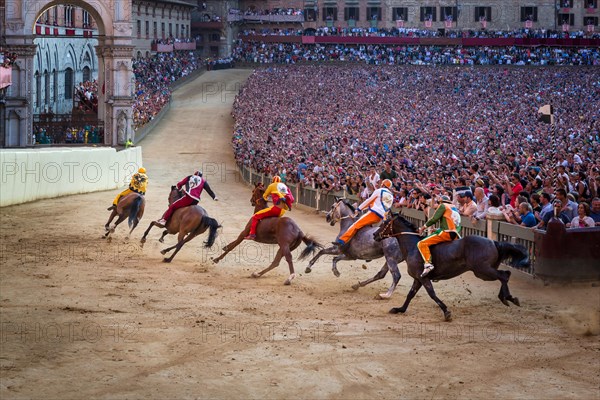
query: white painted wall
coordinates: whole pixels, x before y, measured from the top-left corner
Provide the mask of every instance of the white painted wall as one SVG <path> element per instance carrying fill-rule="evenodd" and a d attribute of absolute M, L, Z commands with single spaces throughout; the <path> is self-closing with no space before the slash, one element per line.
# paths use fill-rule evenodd
<path fill-rule="evenodd" d="M 142 151 L 140 146 L 118 152 L 113 148 L 64 148 L 0 150 L 0 207 L 67 195 L 113 189 L 124 187 L 128 184 L 133 173 L 137 171 L 142 165 Z"/>

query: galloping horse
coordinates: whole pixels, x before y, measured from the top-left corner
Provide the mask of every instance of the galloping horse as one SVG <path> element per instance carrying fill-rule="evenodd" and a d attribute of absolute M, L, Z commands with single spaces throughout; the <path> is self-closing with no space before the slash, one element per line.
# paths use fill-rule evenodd
<path fill-rule="evenodd" d="M 374 235 L 375 240 L 393 237 L 398 241 L 403 255 L 407 262 L 409 275 L 414 279 L 413 284 L 402 307 L 390 309 L 390 313 L 404 313 L 412 299 L 423 285 L 430 296 L 442 310 L 446 321 L 450 321 L 452 317 L 451 313 L 443 302 L 436 296 L 431 281 L 446 280 L 458 276 L 467 271 L 471 271 L 480 279 L 488 281 L 500 280 L 501 286 L 498 296 L 503 305 L 509 306 L 509 301 L 520 307 L 519 299 L 511 295 L 508 286 L 508 282 L 511 272 L 497 269 L 503 260 L 511 258 L 511 266 L 518 268 L 524 268 L 529 266 L 529 260 L 527 250 L 522 246 L 504 242 L 493 241 L 483 237 L 475 236 L 467 236 L 461 239 L 446 243 L 442 243 L 432 247 L 432 258 L 435 268 L 425 277 L 420 276 L 423 271 L 423 260 L 416 243 L 421 239 L 414 225 L 399 214 L 395 214 L 392 218 L 386 220 Z"/>
<path fill-rule="evenodd" d="M 168 258 L 163 259 L 164 262 L 171 262 L 174 257 L 182 247 L 186 243 L 209 229 L 209 236 L 206 242 L 204 242 L 206 248 L 211 248 L 217 238 L 217 230 L 220 226 L 218 222 L 214 219 L 209 217 L 206 211 L 197 205 L 177 209 L 167 223 L 166 228 L 159 240 L 162 243 L 166 234 L 174 234 L 178 233 L 178 244 L 160 251 L 163 256 L 170 251 L 175 249 L 174 253 Z M 181 197 L 181 193 L 176 186 L 172 186 L 169 198 L 169 205 Z M 152 221 L 142 237 L 141 242 L 142 246 L 146 241 L 146 237 L 153 226 L 158 225 L 155 221 Z"/>
<path fill-rule="evenodd" d="M 103 238 L 111 239 L 110 234 L 114 232 L 117 226 L 128 217 L 128 224 L 130 228 L 129 236 L 137 226 L 144 213 L 145 201 L 144 196 L 138 193 L 133 192 L 120 198 L 116 208 L 113 209 L 105 226 L 106 232 Z M 111 228 L 110 224 L 112 221 L 118 214 L 118 219 Z"/>
<path fill-rule="evenodd" d="M 335 276 L 339 278 L 340 274 L 337 268 L 337 262 L 341 260 L 372 260 L 385 257 L 386 262 L 378 273 L 372 278 L 356 284 L 352 286 L 354 290 L 373 282 L 384 278 L 388 271 L 391 270 L 393 278 L 393 282 L 386 293 L 379 293 L 378 299 L 386 299 L 391 297 L 400 279 L 401 275 L 398 267 L 398 263 L 403 261 L 403 257 L 398 243 L 394 238 L 390 238 L 380 241 L 375 241 L 373 237 L 374 232 L 379 228 L 375 227 L 366 227 L 358 231 L 348 245 L 342 247 L 334 246 L 321 250 L 316 256 L 311 259 L 305 272 L 310 273 L 315 262 L 323 255 L 336 255 L 333 260 L 332 270 Z M 338 237 L 345 232 L 348 228 L 356 219 L 354 217 L 355 209 L 346 199 L 337 199 L 326 216 L 326 220 L 332 227 L 340 220 L 340 232 Z"/>
<path fill-rule="evenodd" d="M 260 221 L 257 228 L 255 241 L 260 243 L 269 244 L 279 244 L 279 249 L 272 263 L 266 268 L 258 272 L 254 272 L 251 276 L 257 278 L 278 266 L 284 256 L 289 266 L 290 275 L 283 284 L 290 285 L 295 276 L 291 251 L 295 250 L 303 241 L 307 246 L 300 254 L 299 260 L 305 259 L 308 255 L 315 252 L 317 248 L 323 248 L 320 244 L 310 237 L 305 235 L 294 221 L 287 217 L 273 217 L 271 218 L 266 218 Z M 251 219 L 244 229 L 234 241 L 226 245 L 223 249 L 223 253 L 213 261 L 217 263 L 244 240 L 244 239 L 250 232 Z M 256 212 L 266 207 L 266 202 L 263 197 L 264 189 L 257 184 L 254 190 L 251 202 L 254 200 Z"/>

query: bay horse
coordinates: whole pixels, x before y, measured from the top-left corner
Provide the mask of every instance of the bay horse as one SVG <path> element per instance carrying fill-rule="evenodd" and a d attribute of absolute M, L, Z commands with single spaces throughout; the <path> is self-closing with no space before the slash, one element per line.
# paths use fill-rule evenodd
<path fill-rule="evenodd" d="M 508 286 L 511 271 L 497 270 L 502 260 L 511 259 L 510 265 L 515 268 L 527 268 L 530 262 L 527 251 L 523 246 L 505 242 L 499 242 L 478 236 L 466 236 L 461 239 L 439 244 L 431 247 L 432 259 L 435 268 L 425 277 L 420 276 L 423 271 L 424 262 L 418 249 L 417 244 L 421 238 L 414 225 L 399 214 L 395 214 L 374 233 L 375 241 L 393 237 L 397 239 L 404 257 L 407 262 L 409 275 L 415 279 L 402 307 L 390 309 L 390 313 L 404 313 L 412 299 L 423 285 L 430 297 L 436 302 L 443 312 L 446 321 L 450 321 L 453 317 L 446 305 L 436 296 L 431 281 L 445 280 L 453 278 L 471 270 L 477 278 L 487 281 L 500 280 L 501 286 L 498 297 L 504 305 L 509 306 L 509 301 L 520 307 L 519 299 L 511 295 Z"/>
<path fill-rule="evenodd" d="M 268 267 L 260 271 L 252 273 L 252 278 L 258 278 L 279 265 L 281 259 L 285 257 L 289 267 L 290 274 L 283 284 L 290 285 L 295 276 L 295 272 L 293 264 L 291 252 L 297 248 L 303 241 L 307 247 L 300 253 L 299 260 L 302 260 L 322 246 L 312 238 L 304 234 L 295 222 L 290 217 L 270 217 L 262 220 L 258 223 L 255 241 L 260 243 L 269 244 L 277 244 L 279 248 L 273 261 Z M 216 264 L 243 241 L 245 237 L 249 234 L 251 222 L 250 219 L 244 229 L 234 241 L 223 247 L 223 253 L 212 261 Z M 259 182 L 254 188 L 251 201 L 255 207 L 255 212 L 265 208 L 267 204 L 263 197 L 264 189 Z"/>
<path fill-rule="evenodd" d="M 103 238 L 108 238 L 109 242 L 111 238 L 109 235 L 114 232 L 117 226 L 127 218 L 130 229 L 128 236 L 132 233 L 132 231 L 136 228 L 144 213 L 145 203 L 145 196 L 135 192 L 132 192 L 120 198 L 116 207 L 113 209 L 105 226 L 106 233 L 104 234 Z M 116 216 L 119 217 L 113 226 L 109 225 Z"/>
<path fill-rule="evenodd" d="M 373 282 L 384 278 L 389 270 L 392 274 L 393 281 L 387 292 L 379 294 L 376 298 L 387 299 L 391 297 L 401 277 L 398 264 L 404 260 L 399 244 L 395 238 L 388 238 L 377 242 L 372 235 L 379 227 L 365 227 L 359 230 L 348 244 L 343 246 L 333 246 L 320 250 L 318 254 L 311 259 L 304 273 L 310 273 L 315 262 L 323 255 L 334 255 L 332 270 L 336 277 L 340 276 L 337 266 L 337 262 L 343 260 L 364 260 L 369 261 L 385 257 L 386 262 L 378 273 L 370 279 L 355 284 L 351 287 L 356 290 Z M 326 216 L 326 220 L 332 226 L 340 221 L 340 230 L 338 238 L 359 218 L 355 216 L 355 208 L 345 199 L 337 199 Z"/>
<path fill-rule="evenodd" d="M 208 239 L 204 242 L 205 248 L 211 248 L 215 241 L 217 236 L 217 231 L 221 226 L 216 220 L 208 216 L 207 211 L 198 205 L 194 205 L 181 208 L 176 210 L 168 221 L 162 234 L 159 240 L 162 243 L 166 234 L 178 234 L 177 244 L 168 248 L 162 250 L 160 254 L 164 255 L 175 248 L 175 250 L 171 256 L 163 259 L 163 262 L 171 262 L 174 257 L 183 246 L 183 245 L 204 232 L 208 229 L 209 233 Z M 183 195 L 176 186 L 172 186 L 169 198 L 169 204 L 171 204 Z M 160 226 L 156 221 L 152 221 L 142 237 L 141 242 L 142 248 L 147 236 L 153 226 Z"/>

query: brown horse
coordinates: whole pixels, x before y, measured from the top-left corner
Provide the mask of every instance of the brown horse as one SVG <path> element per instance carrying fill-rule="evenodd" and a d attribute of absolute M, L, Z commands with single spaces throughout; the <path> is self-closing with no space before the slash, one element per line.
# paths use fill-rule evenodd
<path fill-rule="evenodd" d="M 128 237 L 137 226 L 144 213 L 145 204 L 145 200 L 144 196 L 138 193 L 133 192 L 121 197 L 118 202 L 117 207 L 113 209 L 105 226 L 106 232 L 103 238 L 108 238 L 109 242 L 111 238 L 109 235 L 114 232 L 116 227 L 127 218 L 130 229 Z M 110 224 L 117 215 L 118 219 L 111 228 Z"/>
<path fill-rule="evenodd" d="M 194 205 L 177 209 L 167 223 L 165 229 L 159 241 L 162 243 L 164 238 L 167 234 L 178 234 L 178 244 L 160 251 L 163 256 L 170 251 L 175 249 L 174 253 L 168 258 L 163 259 L 164 262 L 171 262 L 174 257 L 183 246 L 183 245 L 204 232 L 209 228 L 209 236 L 206 242 L 204 242 L 206 248 L 211 248 L 217 238 L 217 231 L 220 226 L 218 222 L 214 219 L 209 217 L 206 211 L 198 205 Z M 181 197 L 181 192 L 173 185 L 169 197 L 169 205 Z M 163 227 L 155 222 L 157 221 L 152 221 L 142 237 L 141 241 L 142 247 L 145 242 L 147 235 L 154 225 Z"/>
<path fill-rule="evenodd" d="M 279 244 L 279 249 L 272 263 L 265 269 L 254 273 L 250 276 L 257 278 L 278 266 L 284 256 L 288 264 L 290 273 L 289 277 L 285 280 L 284 284 L 288 286 L 295 277 L 291 251 L 295 250 L 303 241 L 307 246 L 300 254 L 299 259 L 302 260 L 322 246 L 313 239 L 305 235 L 294 221 L 287 217 L 274 217 L 261 220 L 257 227 L 256 237 L 255 241 L 260 243 L 269 244 Z M 251 219 L 247 224 L 245 228 L 234 241 L 230 243 L 223 248 L 223 253 L 213 261 L 217 263 L 242 242 L 249 233 L 251 223 Z M 251 201 L 255 207 L 255 212 L 260 210 L 266 208 L 266 202 L 263 198 L 264 188 L 260 187 L 260 184 L 256 184 L 253 193 Z"/>

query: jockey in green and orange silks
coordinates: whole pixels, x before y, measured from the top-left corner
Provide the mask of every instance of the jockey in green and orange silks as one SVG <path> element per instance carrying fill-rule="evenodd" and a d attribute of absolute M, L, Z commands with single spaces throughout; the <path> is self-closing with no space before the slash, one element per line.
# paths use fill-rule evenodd
<path fill-rule="evenodd" d="M 256 212 L 252 217 L 252 221 L 249 234 L 245 239 L 255 239 L 256 235 L 256 230 L 259 220 L 269 217 L 280 217 L 284 215 L 286 211 L 291 210 L 294 199 L 289 189 L 285 184 L 281 182 L 281 178 L 278 176 L 274 176 L 272 182 L 272 183 L 268 186 L 263 195 L 263 199 L 267 202 L 270 196 L 274 206 Z"/>
<path fill-rule="evenodd" d="M 439 221 L 440 227 L 431 235 L 423 239 L 417 243 L 417 247 L 421 254 L 424 261 L 424 270 L 420 277 L 423 277 L 435 268 L 432 263 L 432 259 L 431 252 L 429 247 L 436 244 L 461 238 L 460 237 L 461 225 L 461 218 L 459 212 L 453 205 L 448 196 L 441 196 L 441 203 L 436 210 L 433 216 L 418 230 L 420 234 L 428 227 L 432 226 Z"/>

